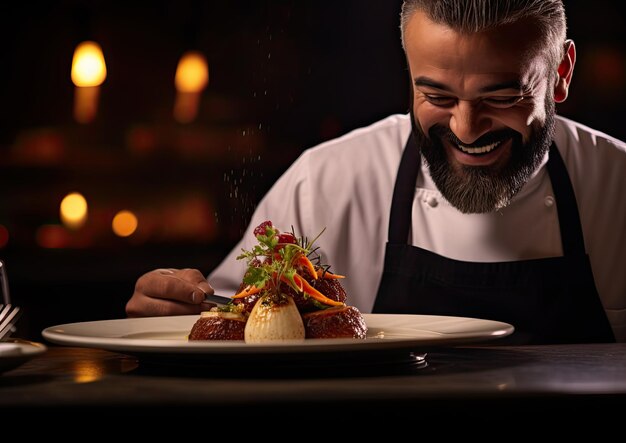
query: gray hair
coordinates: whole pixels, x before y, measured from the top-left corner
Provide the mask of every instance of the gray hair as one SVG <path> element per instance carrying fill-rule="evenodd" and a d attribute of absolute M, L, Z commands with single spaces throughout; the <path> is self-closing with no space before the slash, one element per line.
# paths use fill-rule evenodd
<path fill-rule="evenodd" d="M 566 20 L 563 0 L 404 0 L 401 13 L 401 26 L 402 46 L 406 50 L 404 38 L 406 25 L 415 12 L 420 11 L 424 12 L 429 19 L 436 23 L 444 25 L 466 34 L 475 33 L 526 19 L 536 24 L 541 33 L 545 49 L 548 55 L 548 61 L 556 66 L 561 60 L 564 54 L 564 44 L 566 37 Z"/>

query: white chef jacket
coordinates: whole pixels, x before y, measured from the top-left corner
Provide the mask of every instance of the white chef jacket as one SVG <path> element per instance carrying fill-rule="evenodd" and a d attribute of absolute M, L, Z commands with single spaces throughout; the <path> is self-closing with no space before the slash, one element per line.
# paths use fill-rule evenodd
<path fill-rule="evenodd" d="M 236 259 L 242 249 L 250 249 L 257 242 L 251 230 L 263 221 L 269 220 L 282 231 L 290 231 L 293 226 L 297 236 L 313 238 L 325 228 L 323 235 L 316 241 L 323 263 L 331 266 L 331 271 L 347 276 L 341 281 L 348 295 L 347 303 L 365 312 L 371 312 L 382 275 L 393 189 L 401 156 L 411 130 L 410 117 L 406 115 L 392 115 L 367 127 L 359 129 L 305 151 L 280 178 L 260 202 L 242 239 L 208 278 L 216 293 L 228 295 L 236 293 L 245 270 L 245 261 Z M 451 259 L 475 262 L 499 262 L 562 256 L 562 248 L 556 203 L 546 167 L 547 153 L 542 165 L 506 208 L 486 214 L 463 214 L 445 200 L 434 184 L 424 161 L 417 180 L 412 212 L 411 244 Z M 577 200 L 583 231 L 586 250 L 589 255 L 596 286 L 617 341 L 626 341 L 626 143 L 557 115 L 555 142 L 565 162 Z"/>

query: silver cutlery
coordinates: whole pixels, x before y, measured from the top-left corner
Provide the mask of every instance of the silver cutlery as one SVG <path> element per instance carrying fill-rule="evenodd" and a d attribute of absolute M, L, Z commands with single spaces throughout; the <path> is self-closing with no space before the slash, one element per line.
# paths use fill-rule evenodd
<path fill-rule="evenodd" d="M 14 331 L 14 325 L 19 318 L 20 311 L 20 307 L 9 304 L 7 305 L 0 305 L 0 342 L 4 339 L 9 337 Z"/>
<path fill-rule="evenodd" d="M 229 303 L 232 299 L 229 297 L 222 296 L 214 294 L 205 294 L 205 297 L 202 303 L 214 304 L 219 305 L 224 305 Z"/>

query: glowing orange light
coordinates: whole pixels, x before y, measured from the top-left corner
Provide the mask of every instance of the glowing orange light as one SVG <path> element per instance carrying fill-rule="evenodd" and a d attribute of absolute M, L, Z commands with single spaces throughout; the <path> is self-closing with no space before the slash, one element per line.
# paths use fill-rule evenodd
<path fill-rule="evenodd" d="M 88 123 L 94 120 L 97 110 L 99 95 L 99 86 L 106 80 L 107 71 L 101 47 L 95 42 L 91 41 L 87 41 L 79 44 L 75 50 L 72 62 L 71 77 L 72 81 L 76 85 L 74 107 L 74 116 L 77 121 L 81 123 Z"/>
<path fill-rule="evenodd" d="M 122 210 L 117 213 L 114 217 L 112 222 L 112 226 L 113 232 L 117 235 L 121 237 L 127 237 L 133 234 L 136 230 L 138 225 L 138 221 L 136 216 L 130 211 Z"/>
<path fill-rule="evenodd" d="M 204 55 L 196 51 L 188 51 L 181 57 L 176 71 L 175 80 L 176 89 L 180 92 L 200 92 L 208 85 L 208 65 Z"/>
<path fill-rule="evenodd" d="M 88 383 L 100 380 L 106 373 L 104 364 L 102 362 L 95 360 L 81 360 L 76 362 L 71 366 L 74 371 L 73 379 L 77 383 Z"/>
<path fill-rule="evenodd" d="M 174 108 L 174 118 L 181 123 L 188 123 L 192 121 L 196 118 L 198 110 L 201 92 L 205 89 L 208 84 L 209 78 L 208 64 L 204 55 L 196 51 L 187 51 L 181 58 L 177 67 L 175 78 L 175 85 L 177 92 L 176 100 Z"/>
<path fill-rule="evenodd" d="M 102 49 L 98 43 L 91 41 L 85 41 L 78 45 L 74 53 L 72 63 L 71 78 L 74 84 L 79 87 L 85 87 L 98 86 L 102 84 L 106 78 L 107 72 Z"/>
<path fill-rule="evenodd" d="M 67 195 L 62 201 L 60 205 L 60 216 L 62 221 L 65 226 L 71 229 L 76 229 L 82 227 L 85 223 L 87 219 L 88 206 L 85 198 L 79 193 L 75 192 Z"/>

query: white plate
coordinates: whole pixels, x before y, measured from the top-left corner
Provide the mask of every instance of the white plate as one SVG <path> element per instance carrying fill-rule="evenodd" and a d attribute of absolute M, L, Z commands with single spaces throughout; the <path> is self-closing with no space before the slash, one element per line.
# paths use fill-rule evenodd
<path fill-rule="evenodd" d="M 257 344 L 247 344 L 242 341 L 187 341 L 187 335 L 198 316 L 149 317 L 145 318 L 106 320 L 66 324 L 46 328 L 41 332 L 44 338 L 56 344 L 96 348 L 134 354 L 165 354 L 219 356 L 231 355 L 292 354 L 328 353 L 346 355 L 346 351 L 354 351 L 421 350 L 429 347 L 486 341 L 506 336 L 513 332 L 513 326 L 501 322 L 471 318 L 421 315 L 364 314 L 368 330 L 368 339 L 312 339 L 296 342 L 273 342 Z"/>
<path fill-rule="evenodd" d="M 43 353 L 47 350 L 46 346 L 40 343 L 20 340 L 11 340 L 4 342 L 0 342 L 0 374 L 15 368 L 32 358 Z"/>

